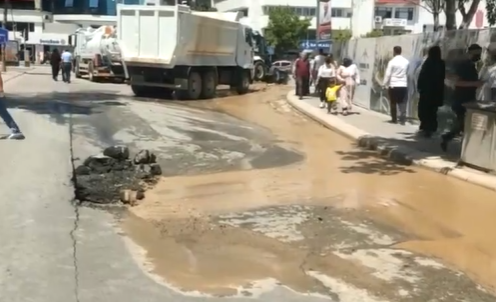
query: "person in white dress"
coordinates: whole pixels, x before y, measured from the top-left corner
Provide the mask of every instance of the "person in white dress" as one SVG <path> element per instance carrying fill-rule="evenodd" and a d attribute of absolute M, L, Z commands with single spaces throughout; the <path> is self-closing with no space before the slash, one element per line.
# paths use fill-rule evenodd
<path fill-rule="evenodd" d="M 343 59 L 342 65 L 338 68 L 336 76 L 338 80 L 345 85 L 340 91 L 339 97 L 341 102 L 341 106 L 343 115 L 348 115 L 352 110 L 353 102 L 356 86 L 359 85 L 360 81 L 359 71 L 356 65 L 348 58 Z"/>

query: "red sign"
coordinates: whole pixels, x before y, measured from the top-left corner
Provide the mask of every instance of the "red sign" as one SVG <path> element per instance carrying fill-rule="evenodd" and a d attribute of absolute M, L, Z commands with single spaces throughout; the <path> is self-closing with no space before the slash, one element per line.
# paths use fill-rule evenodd
<path fill-rule="evenodd" d="M 317 33 L 319 40 L 330 40 L 331 38 L 332 23 L 331 6 L 331 0 L 318 0 L 318 11 L 319 13 L 317 21 L 318 21 L 317 26 Z"/>
<path fill-rule="evenodd" d="M 475 27 L 478 28 L 482 28 L 483 26 L 483 22 L 484 14 L 482 10 L 477 10 L 477 12 L 475 14 Z"/>

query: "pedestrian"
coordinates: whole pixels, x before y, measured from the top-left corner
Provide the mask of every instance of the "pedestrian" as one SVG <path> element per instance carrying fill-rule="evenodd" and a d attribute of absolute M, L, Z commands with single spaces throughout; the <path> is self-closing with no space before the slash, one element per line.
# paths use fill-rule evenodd
<path fill-rule="evenodd" d="M 353 102 L 356 87 L 360 82 L 360 78 L 358 68 L 353 62 L 350 58 L 344 58 L 342 64 L 338 69 L 337 74 L 338 81 L 344 85 L 339 92 L 339 96 L 341 101 L 342 113 L 343 115 L 347 115 L 352 112 Z"/>
<path fill-rule="evenodd" d="M 333 63 L 332 57 L 326 57 L 323 65 L 318 69 L 317 76 L 317 83 L 319 94 L 320 102 L 320 108 L 326 108 L 326 90 L 329 86 L 329 81 L 336 78 L 336 69 Z"/>
<path fill-rule="evenodd" d="M 326 56 L 324 53 L 323 49 L 319 49 L 318 53 L 315 57 L 314 60 L 314 64 L 312 68 L 312 77 L 314 81 L 315 85 L 315 93 L 319 95 L 320 87 L 318 79 L 318 72 L 321 66 L 322 66 L 327 63 L 326 62 Z"/>
<path fill-rule="evenodd" d="M 310 64 L 308 58 L 308 53 L 302 52 L 300 58 L 296 60 L 294 68 L 294 77 L 296 80 L 297 93 L 301 101 L 304 95 L 307 95 L 309 91 L 310 69 Z"/>
<path fill-rule="evenodd" d="M 62 73 L 63 81 L 67 83 L 70 83 L 70 79 L 72 68 L 72 55 L 67 49 L 62 53 L 61 57 L 62 63 Z"/>
<path fill-rule="evenodd" d="M 442 106 L 444 102 L 444 90 L 445 86 L 444 82 L 445 78 L 445 63 L 441 56 L 441 50 L 439 46 L 434 46 L 429 49 L 427 57 L 421 67 L 417 83 L 417 90 L 419 94 L 418 111 L 418 117 L 420 121 L 419 130 L 427 137 L 431 137 L 431 135 L 437 131 L 438 125 L 437 116 L 438 108 Z"/>
<path fill-rule="evenodd" d="M 407 95 L 408 91 L 408 79 L 407 74 L 409 66 L 409 61 L 401 55 L 403 49 L 399 46 L 395 46 L 393 49 L 393 54 L 394 56 L 388 63 L 384 78 L 383 87 L 388 89 L 389 101 L 390 103 L 391 119 L 390 123 L 397 124 L 398 120 L 400 124 L 404 125 L 406 121 Z M 399 112 L 399 120 L 398 118 L 398 110 Z"/>
<path fill-rule="evenodd" d="M 23 134 L 20 130 L 17 124 L 9 113 L 5 102 L 4 87 L 3 77 L 1 73 L 0 74 L 0 116 L 3 120 L 6 125 L 8 126 L 10 130 L 10 134 L 3 138 L 9 139 L 23 140 L 25 137 Z"/>
<path fill-rule="evenodd" d="M 450 80 L 452 80 L 455 87 L 451 109 L 455 113 L 456 118 L 450 130 L 446 133 L 442 135 L 442 139 L 441 146 L 442 150 L 446 152 L 448 147 L 448 143 L 454 139 L 454 137 L 463 132 L 466 109 L 463 105 L 476 100 L 476 92 L 478 88 L 484 85 L 484 81 L 479 80 L 478 72 L 475 65 L 481 58 L 482 47 L 477 44 L 471 44 L 467 51 L 468 57 L 455 64 L 454 75 L 449 75 Z"/>
<path fill-rule="evenodd" d="M 486 57 L 486 63 L 483 70 L 480 74 L 485 76 L 483 77 L 486 82 L 482 90 L 481 98 L 485 101 L 489 100 L 495 102 L 496 100 L 496 43 L 492 42 L 487 48 Z"/>
<path fill-rule="evenodd" d="M 327 103 L 327 111 L 328 115 L 329 113 L 336 114 L 337 112 L 337 101 L 339 94 L 339 92 L 344 85 L 342 83 L 338 83 L 338 81 L 336 77 L 334 77 L 328 80 L 328 86 L 326 89 L 325 95 Z"/>
<path fill-rule="evenodd" d="M 61 61 L 61 57 L 59 51 L 56 49 L 54 49 L 50 57 L 50 62 L 52 70 L 52 76 L 55 82 L 56 81 L 58 80 L 58 75 L 60 68 Z"/>

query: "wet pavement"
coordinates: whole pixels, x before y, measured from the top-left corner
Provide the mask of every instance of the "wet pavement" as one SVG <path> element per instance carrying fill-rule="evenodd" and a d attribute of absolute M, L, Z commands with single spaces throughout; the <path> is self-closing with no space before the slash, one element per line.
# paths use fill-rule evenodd
<path fill-rule="evenodd" d="M 300 293 L 311 293 L 340 301 L 494 301 L 493 297 L 478 284 L 490 289 L 494 284 L 494 272 L 488 268 L 492 246 L 487 242 L 471 241 L 484 229 L 465 228 L 469 211 L 478 216 L 488 212 L 474 206 L 473 199 L 484 209 L 494 208 L 491 199 L 494 193 L 436 174 L 387 162 L 366 151 L 358 150 L 347 140 L 292 111 L 285 102 L 283 90 L 271 88 L 264 92 L 244 97 L 226 98 L 211 102 L 184 103 L 187 108 L 204 108 L 225 113 L 240 120 L 233 125 L 251 127 L 252 132 L 229 136 L 227 131 L 217 137 L 208 139 L 222 156 L 215 155 L 204 145 L 203 134 L 212 132 L 197 128 L 194 138 L 186 140 L 188 145 L 197 145 L 197 164 L 201 165 L 205 157 L 217 163 L 217 172 L 207 174 L 187 169 L 182 171 L 185 175 L 164 178 L 139 206 L 130 209 L 132 214 L 123 224 L 124 229 L 136 243 L 146 250 L 150 273 L 173 287 L 184 291 L 216 296 L 255 295 L 282 285 Z M 244 147 L 235 150 L 224 147 L 240 141 L 262 144 L 263 148 Z M 228 158 L 247 158 L 242 165 L 225 166 L 226 153 Z M 264 164 L 252 165 L 252 156 L 248 151 L 259 150 Z M 483 261 L 485 265 L 466 265 L 470 261 Z M 182 165 L 188 166 L 187 158 Z"/>
<path fill-rule="evenodd" d="M 68 301 L 117 301 L 251 301 L 256 297 L 261 301 L 349 302 L 402 301 L 495 301 L 496 271 L 493 260 L 496 256 L 496 244 L 489 232 L 496 226 L 492 215 L 496 210 L 493 192 L 438 174 L 385 161 L 372 153 L 355 148 L 350 141 L 316 124 L 291 109 L 285 101 L 286 89 L 269 87 L 243 97 L 225 95 L 215 101 L 179 102 L 132 98 L 128 86 L 75 80 L 70 86 L 33 75 L 23 76 L 22 88 L 10 105 L 21 126 L 29 123 L 28 134 L 36 135 L 36 125 L 54 124 L 48 128 L 39 128 L 43 135 L 29 146 L 39 148 L 47 158 L 52 174 L 63 175 L 50 146 L 62 147 L 76 162 L 110 144 L 127 144 L 133 149 L 148 148 L 157 153 L 166 175 L 139 205 L 116 218 L 114 212 L 88 208 L 73 208 L 60 187 L 71 178 L 49 182 L 46 176 L 36 180 L 41 193 L 32 194 L 25 190 L 8 198 L 17 207 L 2 205 L 0 221 L 23 218 L 14 225 L 7 223 L 3 225 L 0 272 L 0 295 L 8 301 Z M 24 149 L 8 149 L 15 162 L 21 164 L 14 155 L 30 153 Z M 35 204 L 33 198 L 44 200 L 41 207 L 28 212 Z M 44 161 L 41 157 L 35 159 L 41 172 Z M 9 174 L 2 175 L 2 183 L 9 184 Z"/>

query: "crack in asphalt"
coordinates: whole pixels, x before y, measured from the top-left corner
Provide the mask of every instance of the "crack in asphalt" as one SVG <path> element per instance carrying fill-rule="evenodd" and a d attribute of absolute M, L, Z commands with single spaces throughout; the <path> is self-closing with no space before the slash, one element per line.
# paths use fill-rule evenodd
<path fill-rule="evenodd" d="M 72 243 L 72 252 L 74 272 L 74 280 L 75 284 L 74 291 L 75 301 L 80 302 L 79 295 L 79 267 L 78 263 L 77 242 L 76 234 L 79 228 L 80 216 L 79 208 L 80 206 L 79 201 L 75 197 L 75 193 L 71 203 L 74 209 L 74 220 L 73 227 L 69 233 Z M 70 156 L 72 171 L 72 177 L 71 179 L 74 191 L 76 191 L 77 185 L 77 180 L 75 163 L 73 141 L 73 117 L 71 111 L 69 111 L 69 146 Z"/>

